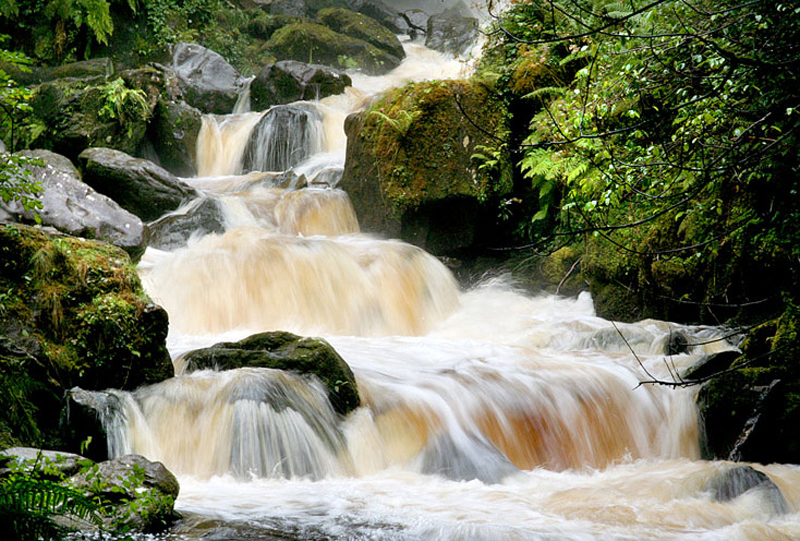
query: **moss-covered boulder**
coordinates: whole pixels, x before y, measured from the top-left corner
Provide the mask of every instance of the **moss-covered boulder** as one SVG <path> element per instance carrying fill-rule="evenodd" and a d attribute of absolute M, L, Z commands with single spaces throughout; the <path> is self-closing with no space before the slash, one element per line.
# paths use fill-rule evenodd
<path fill-rule="evenodd" d="M 66 391 L 74 386 L 90 389 L 132 389 L 172 377 L 173 367 L 165 345 L 168 325 L 167 313 L 148 299 L 128 255 L 121 249 L 101 242 L 80 239 L 25 226 L 1 225 L 0 231 L 0 386 L 0 441 L 38 445 L 45 443 L 58 448 L 66 445 L 61 405 Z"/>
<path fill-rule="evenodd" d="M 350 368 L 337 352 L 324 339 L 302 337 L 286 332 L 277 331 L 257 334 L 240 341 L 220 343 L 208 348 L 192 351 L 184 355 L 179 361 L 187 372 L 204 369 L 228 370 L 245 367 L 256 367 L 276 369 L 318 377 L 328 390 L 330 401 L 335 411 L 341 414 L 346 414 L 360 405 L 360 399 L 355 378 Z"/>
<path fill-rule="evenodd" d="M 148 123 L 157 102 L 160 87 L 152 84 L 147 90 L 133 87 L 121 76 L 111 77 L 71 78 L 58 79 L 40 85 L 34 89 L 31 104 L 33 111 L 29 120 L 36 128 L 37 136 L 32 142 L 32 146 L 56 152 L 74 160 L 83 149 L 92 146 L 108 146 L 135 155 L 144 141 Z"/>
<path fill-rule="evenodd" d="M 318 11 L 317 18 L 325 25 L 339 33 L 362 40 L 400 59 L 404 58 L 405 54 L 401 43 L 395 34 L 372 18 L 350 10 L 338 8 L 328 8 Z"/>
<path fill-rule="evenodd" d="M 351 68 L 358 68 L 369 74 L 379 74 L 387 72 L 399 65 L 401 59 L 363 40 L 341 34 L 323 25 L 309 22 L 289 24 L 275 31 L 264 46 L 279 60 L 292 60 L 321 64 L 340 69 Z"/>
<path fill-rule="evenodd" d="M 704 427 L 702 443 L 705 457 L 731 459 L 763 463 L 779 462 L 800 463 L 800 353 L 800 319 L 795 311 L 789 310 L 778 319 L 757 327 L 750 331 L 742 347 L 742 356 L 733 362 L 731 369 L 702 386 L 697 398 Z"/>
<path fill-rule="evenodd" d="M 497 208 L 487 203 L 511 189 L 510 175 L 504 167 L 495 137 L 505 131 L 505 109 L 488 87 L 477 81 L 438 81 L 411 84 L 388 93 L 376 101 L 365 111 L 349 118 L 346 124 L 348 139 L 346 164 L 341 186 L 349 193 L 363 230 L 409 241 L 437 254 L 441 254 L 474 245 L 497 219 Z"/>

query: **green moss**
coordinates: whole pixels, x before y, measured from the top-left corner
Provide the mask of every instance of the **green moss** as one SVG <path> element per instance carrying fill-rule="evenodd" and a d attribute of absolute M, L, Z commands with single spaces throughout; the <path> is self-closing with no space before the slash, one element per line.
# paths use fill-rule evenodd
<path fill-rule="evenodd" d="M 505 129 L 505 108 L 493 99 L 487 87 L 477 81 L 435 81 L 410 84 L 402 88 L 391 91 L 371 105 L 365 113 L 361 133 L 366 152 L 374 158 L 379 168 L 379 180 L 386 197 L 398 210 L 413 209 L 426 202 L 451 197 L 466 196 L 483 201 L 492 194 L 504 193 L 511 189 L 511 185 L 491 172 L 480 168 L 478 162 L 473 158 L 478 148 L 492 143 L 490 134 L 503 134 Z M 480 129 L 469 120 L 480 118 Z"/>
<path fill-rule="evenodd" d="M 5 292 L 0 297 L 0 344 L 8 344 L 5 349 L 0 347 L 0 361 L 17 365 L 31 382 L 42 408 L 37 416 L 48 415 L 48 420 L 37 419 L 43 430 L 56 430 L 60 398 L 66 389 L 76 385 L 89 389 L 119 388 L 131 389 L 145 383 L 160 381 L 172 375 L 172 368 L 165 345 L 167 322 L 163 312 L 152 305 L 142 289 L 138 276 L 127 254 L 119 248 L 100 242 L 61 236 L 51 236 L 36 228 L 17 226 L 1 226 L 0 231 L 0 284 Z M 20 438 L 30 443 L 30 433 Z M 10 426 L 22 429 L 17 423 L 9 422 Z"/>
<path fill-rule="evenodd" d="M 275 31 L 265 46 L 279 60 L 295 60 L 303 62 L 322 64 L 341 69 L 346 69 L 348 60 L 355 62 L 365 72 L 373 74 L 386 72 L 400 64 L 400 59 L 364 41 L 338 33 L 327 27 L 319 24 L 306 22 L 287 25 Z"/>
<path fill-rule="evenodd" d="M 319 11 L 316 16 L 322 23 L 336 32 L 358 39 L 362 40 L 399 58 L 403 58 L 405 55 L 401 44 L 394 34 L 375 20 L 363 14 L 340 8 L 327 8 Z"/>

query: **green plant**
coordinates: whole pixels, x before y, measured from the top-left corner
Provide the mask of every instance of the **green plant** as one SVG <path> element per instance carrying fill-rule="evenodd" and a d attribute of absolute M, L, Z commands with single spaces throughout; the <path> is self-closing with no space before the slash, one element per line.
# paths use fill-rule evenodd
<path fill-rule="evenodd" d="M 149 108 L 144 90 L 128 88 L 122 78 L 118 78 L 106 84 L 103 90 L 104 105 L 99 112 L 99 117 L 117 120 L 120 126 L 128 125 L 128 136 L 132 136 L 133 122 L 139 120 L 146 120 L 149 115 Z"/>
<path fill-rule="evenodd" d="M 45 478 L 41 452 L 32 468 L 23 465 L 13 468 L 0 479 L 0 528 L 9 541 L 42 540 L 46 541 L 63 539 L 68 531 L 66 527 L 56 522 L 55 517 L 63 517 L 74 520 L 87 522 L 100 526 L 102 522 L 100 505 L 94 500 L 76 489 Z"/>

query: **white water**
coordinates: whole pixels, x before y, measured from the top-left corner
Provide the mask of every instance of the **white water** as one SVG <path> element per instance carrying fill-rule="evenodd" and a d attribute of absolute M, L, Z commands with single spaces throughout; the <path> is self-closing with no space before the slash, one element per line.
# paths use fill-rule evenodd
<path fill-rule="evenodd" d="M 285 190 L 275 187 L 270 174 L 236 175 L 248 132 L 263 113 L 251 113 L 207 121 L 199 152 L 205 177 L 188 181 L 224 203 L 228 232 L 194 240 L 189 247 L 170 253 L 148 250 L 140 269 L 151 296 L 170 313 L 169 346 L 174 358 L 188 350 L 275 329 L 325 337 L 354 370 L 363 405 L 345 418 L 335 416 L 320 385 L 285 373 L 255 369 L 187 374 L 123 397 L 128 403 L 113 440 L 115 453 L 137 452 L 165 463 L 181 480 L 178 511 L 203 517 L 181 526 L 184 539 L 268 539 L 271 532 L 283 532 L 291 539 L 494 540 L 568 540 L 601 539 L 749 540 L 800 539 L 800 470 L 793 466 L 759 466 L 782 490 L 792 512 L 782 515 L 766 495 L 753 490 L 727 503 L 714 502 L 707 484 L 730 464 L 700 461 L 693 389 L 639 384 L 649 376 L 669 379 L 708 352 L 731 347 L 716 329 L 688 328 L 652 320 L 624 326 L 596 317 L 588 294 L 574 299 L 528 296 L 499 280 L 462 292 L 448 270 L 433 257 L 409 245 L 362 236 L 344 192 L 328 189 Z M 383 78 L 354 77 L 356 88 L 319 104 L 325 126 L 319 154 L 294 169 L 305 171 L 342 166 L 345 142 L 340 122 L 374 93 L 412 78 L 458 76 L 463 66 L 413 45 L 408 60 L 395 72 Z M 665 357 L 663 344 L 677 331 L 698 345 L 687 354 Z"/>

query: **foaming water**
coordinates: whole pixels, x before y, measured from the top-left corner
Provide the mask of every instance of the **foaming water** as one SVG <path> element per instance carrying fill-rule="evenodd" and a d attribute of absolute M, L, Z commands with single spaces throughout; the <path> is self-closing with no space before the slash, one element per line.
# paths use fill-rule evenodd
<path fill-rule="evenodd" d="M 383 89 L 419 79 L 456 77 L 464 73 L 464 64 L 414 44 L 405 44 L 409 57 L 388 77 L 353 76 L 355 87 L 341 95 L 279 111 L 313 111 L 295 126 L 295 114 L 275 114 L 275 125 L 256 128 L 270 112 L 205 118 L 198 146 L 200 177 L 185 180 L 219 203 L 227 231 L 191 239 L 186 247 L 170 252 L 148 249 L 139 268 L 148 293 L 170 313 L 169 349 L 175 360 L 186 351 L 272 329 L 324 337 L 353 369 L 362 404 L 346 416 L 335 414 L 319 379 L 280 371 L 254 368 L 184 374 L 133 393 L 114 392 L 105 403 L 116 404 L 105 419 L 111 455 L 135 452 L 160 461 L 180 476 L 181 492 L 176 508 L 188 516 L 166 540 L 198 541 L 202 539 L 465 540 L 776 540 L 800 538 L 800 470 L 793 466 L 759 466 L 781 491 L 752 489 L 726 502 L 717 501 L 710 486 L 733 464 L 700 460 L 694 387 L 654 385 L 653 380 L 673 381 L 705 355 L 734 348 L 724 329 L 685 326 L 651 320 L 626 325 L 597 317 L 589 294 L 571 298 L 526 295 L 499 278 L 463 292 L 442 262 L 412 245 L 362 236 L 346 193 L 334 188 L 344 164 L 343 118 Z M 265 147 L 288 142 L 287 125 L 299 138 L 273 155 Z M 266 160 L 260 163 L 244 155 L 248 144 Z M 315 135 L 297 131 L 312 124 Z"/>

